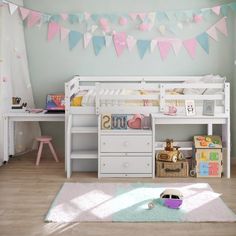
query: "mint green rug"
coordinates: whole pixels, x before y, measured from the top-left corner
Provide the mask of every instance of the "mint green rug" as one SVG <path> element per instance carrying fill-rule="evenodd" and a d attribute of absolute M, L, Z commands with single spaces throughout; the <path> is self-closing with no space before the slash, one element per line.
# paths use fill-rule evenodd
<path fill-rule="evenodd" d="M 220 197 L 221 193 L 215 193 L 207 183 L 162 183 L 164 184 L 148 183 L 95 183 L 65 183 L 54 200 L 45 218 L 45 222 L 55 222 L 59 223 L 72 222 L 107 221 L 114 222 L 153 222 L 158 221 L 181 222 L 236 222 L 236 216 L 225 204 Z M 179 209 L 171 209 L 166 207 L 159 203 L 159 196 L 166 188 L 179 189 L 183 194 L 183 203 Z M 154 208 L 148 209 L 148 203 L 154 201 Z"/>

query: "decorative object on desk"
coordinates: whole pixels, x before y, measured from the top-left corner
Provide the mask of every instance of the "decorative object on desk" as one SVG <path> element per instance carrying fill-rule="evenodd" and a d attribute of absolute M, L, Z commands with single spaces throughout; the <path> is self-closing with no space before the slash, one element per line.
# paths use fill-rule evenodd
<path fill-rule="evenodd" d="M 111 114 L 102 114 L 101 117 L 101 129 L 106 130 L 110 130 L 112 128 L 111 125 Z"/>
<path fill-rule="evenodd" d="M 220 136 L 194 136 L 194 149 L 193 151 L 195 159 L 196 164 L 195 169 L 196 177 L 221 177 L 223 168 L 222 163 L 222 142 Z"/>
<path fill-rule="evenodd" d="M 12 97 L 12 105 L 11 107 L 12 111 L 17 112 L 21 111 L 19 112 L 25 111 L 26 105 L 27 107 L 27 103 L 26 102 L 21 104 L 20 105 L 21 99 L 20 97 Z"/>
<path fill-rule="evenodd" d="M 46 98 L 46 108 L 48 111 L 52 110 L 56 110 L 56 111 L 60 110 L 64 111 L 65 109 L 65 95 L 63 94 L 48 94 Z"/>
<path fill-rule="evenodd" d="M 128 120 L 128 124 L 129 128 L 136 129 L 141 129 L 142 121 L 144 117 L 142 114 L 135 114 L 132 118 Z"/>
<path fill-rule="evenodd" d="M 210 116 L 214 116 L 215 112 L 215 100 L 204 100 L 203 103 L 203 115 Z"/>
<path fill-rule="evenodd" d="M 236 214 L 230 209 L 227 206 L 221 198 L 221 194 L 213 191 L 209 184 L 205 183 L 97 183 L 64 183 L 57 194 L 55 194 L 55 198 L 51 205 L 45 218 L 45 222 L 65 223 L 80 222 L 168 222 L 236 222 Z M 183 202 L 179 210 L 169 208 L 159 203 L 159 197 L 166 189 L 175 189 L 180 191 L 184 197 Z M 156 206 L 149 210 L 148 205 L 151 202 Z M 73 207 L 70 206 L 73 200 Z"/>
<path fill-rule="evenodd" d="M 19 97 L 12 97 L 12 105 L 19 105 L 21 100 L 21 98 Z"/>
<path fill-rule="evenodd" d="M 112 129 L 127 129 L 127 115 L 112 115 L 111 117 L 112 121 L 112 126 L 111 124 Z"/>
<path fill-rule="evenodd" d="M 147 116 L 144 115 L 142 120 L 141 121 L 141 128 L 144 129 L 151 129 L 151 115 Z"/>
<path fill-rule="evenodd" d="M 183 196 L 182 192 L 176 189 L 167 189 L 160 194 L 160 199 L 163 205 L 169 208 L 175 209 L 179 209 L 183 202 Z"/>
<path fill-rule="evenodd" d="M 176 106 L 172 105 L 173 106 L 168 106 L 168 111 L 164 113 L 166 115 L 175 116 L 177 112 L 177 110 Z"/>
<path fill-rule="evenodd" d="M 165 150 L 163 150 L 159 152 L 156 153 L 156 159 L 159 161 L 173 162 L 177 162 L 177 160 L 183 160 L 184 158 L 184 156 L 182 152 L 180 151 L 178 146 L 173 146 L 173 139 L 167 139 L 166 141 L 166 145 Z"/>
<path fill-rule="evenodd" d="M 186 115 L 189 116 L 194 116 L 196 113 L 195 107 L 195 103 L 194 100 L 185 100 L 185 105 Z"/>

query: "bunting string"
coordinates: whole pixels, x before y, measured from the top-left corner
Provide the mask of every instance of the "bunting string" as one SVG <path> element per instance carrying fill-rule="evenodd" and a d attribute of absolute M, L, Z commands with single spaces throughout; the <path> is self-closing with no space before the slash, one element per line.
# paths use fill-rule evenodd
<path fill-rule="evenodd" d="M 162 61 L 166 60 L 172 49 L 175 55 L 178 55 L 181 49 L 184 48 L 188 53 L 190 57 L 194 59 L 196 55 L 196 50 L 199 45 L 208 55 L 210 51 L 209 38 L 218 41 L 218 32 L 222 33 L 224 36 L 228 36 L 227 21 L 228 10 L 230 9 L 234 12 L 236 12 L 236 2 L 215 6 L 210 8 L 206 8 L 195 10 L 173 11 L 172 15 L 170 11 L 163 11 L 140 13 L 131 13 L 119 15 L 117 14 L 99 14 L 101 15 L 84 12 L 73 14 L 64 13 L 54 14 L 50 14 L 37 11 L 17 5 L 6 0 L 0 0 L 0 4 L 8 7 L 11 15 L 15 14 L 17 11 L 23 21 L 25 21 L 28 27 L 32 27 L 43 22 L 48 24 L 47 40 L 52 41 L 57 35 L 63 43 L 68 38 L 69 47 L 71 51 L 76 47 L 81 40 L 83 40 L 83 47 L 87 48 L 92 41 L 95 55 L 98 55 L 104 47 L 109 47 L 112 43 L 119 58 L 125 50 L 132 51 L 136 45 L 141 60 L 149 50 L 152 54 L 157 47 L 159 50 Z M 177 37 L 173 38 L 169 37 L 157 37 L 153 39 L 138 39 L 131 35 L 130 35 L 123 31 L 116 32 L 110 28 L 110 21 L 119 16 L 119 25 L 127 25 L 129 21 L 133 21 L 139 18 L 140 22 L 139 29 L 142 31 L 151 30 L 156 21 L 170 20 L 172 16 L 179 17 L 184 15 L 192 18 L 195 23 L 199 23 L 202 21 L 203 17 L 202 13 L 208 11 L 218 16 L 222 15 L 224 16 L 204 32 L 194 37 L 187 39 L 181 39 Z M 60 24 L 60 20 L 68 20 L 72 23 L 77 23 L 88 22 L 91 20 L 98 22 L 99 20 L 99 24 L 88 24 L 89 26 L 86 32 L 82 32 L 66 28 Z M 103 35 L 93 35 L 98 28 L 98 27 L 102 27 Z M 165 25 L 160 25 L 163 26 L 159 28 L 160 32 L 165 32 Z"/>

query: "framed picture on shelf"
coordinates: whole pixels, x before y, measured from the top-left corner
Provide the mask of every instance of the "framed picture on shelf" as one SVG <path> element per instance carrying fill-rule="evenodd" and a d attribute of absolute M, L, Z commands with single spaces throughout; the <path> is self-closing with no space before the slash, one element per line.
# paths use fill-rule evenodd
<path fill-rule="evenodd" d="M 185 100 L 185 105 L 186 115 L 188 116 L 192 116 L 196 115 L 195 102 L 194 100 Z"/>
<path fill-rule="evenodd" d="M 214 116 L 215 112 L 215 100 L 204 100 L 203 103 L 203 115 L 210 116 Z"/>

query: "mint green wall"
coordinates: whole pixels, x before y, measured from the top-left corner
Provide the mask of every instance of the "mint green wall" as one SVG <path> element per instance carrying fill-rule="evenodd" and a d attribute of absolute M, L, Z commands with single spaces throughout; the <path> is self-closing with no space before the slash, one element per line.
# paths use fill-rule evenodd
<path fill-rule="evenodd" d="M 46 39 L 47 29 L 45 25 L 41 27 L 25 28 L 25 33 L 33 91 L 35 100 L 38 107 L 44 106 L 46 93 L 62 92 L 64 89 L 64 82 L 69 80 L 74 74 L 87 75 L 197 75 L 213 73 L 225 76 L 231 83 L 231 89 L 235 88 L 236 70 L 234 64 L 234 59 L 236 54 L 235 47 L 235 39 L 233 33 L 235 29 L 233 18 L 232 12 L 229 16 L 229 37 L 225 37 L 219 33 L 219 42 L 210 39 L 210 55 L 207 55 L 199 46 L 197 50 L 196 60 L 192 60 L 187 54 L 186 50 L 182 49 L 177 58 L 172 51 L 168 58 L 164 63 L 161 59 L 157 49 L 153 54 L 147 54 L 142 61 L 139 57 L 136 48 L 131 53 L 127 51 L 118 59 L 113 46 L 102 50 L 99 56 L 94 55 L 92 44 L 86 49 L 83 49 L 81 41 L 74 50 L 70 51 L 67 42 L 60 43 L 59 38 L 55 38 L 52 42 L 48 43 Z M 83 11 L 104 13 L 132 12 L 163 10 L 188 9 L 201 8 L 213 6 L 232 1 L 194 0 L 167 0 L 163 1 L 159 0 L 118 0 L 54 0 L 24 0 L 25 6 L 33 9 L 51 13 L 66 12 L 74 12 Z M 208 21 L 192 27 L 186 27 L 180 35 L 178 36 L 182 38 L 190 38 L 204 31 L 219 19 L 215 16 L 211 16 Z M 63 145 L 64 140 L 63 125 L 56 124 L 52 126 L 46 125 L 43 126 L 43 132 L 53 134 L 58 144 Z M 157 30 L 150 33 L 141 33 L 131 30 L 132 34 L 140 38 L 146 39 L 158 36 Z M 181 132 L 184 128 L 177 128 L 176 133 L 182 133 L 181 139 L 185 136 L 191 137 L 189 132 Z M 235 96 L 232 95 L 232 122 L 235 115 Z M 232 127 L 233 133 L 233 147 L 236 145 L 236 129 Z M 195 127 L 193 134 L 204 132 L 202 127 Z M 173 135 L 169 128 L 167 133 L 163 133 L 163 137 Z M 77 25 L 67 25 L 72 29 L 78 30 Z M 233 156 L 236 156 L 236 148 L 233 149 Z"/>

